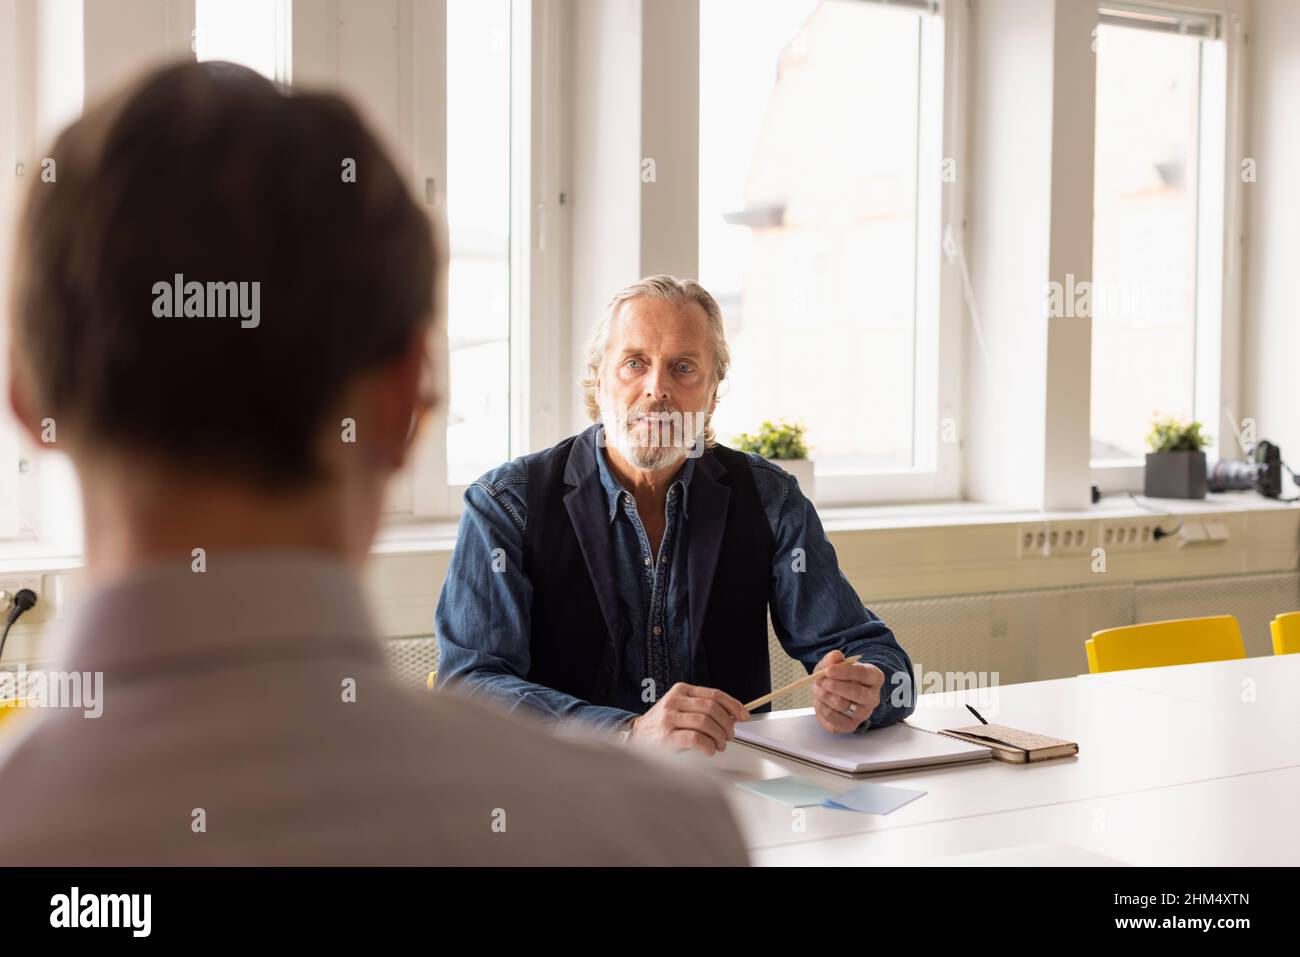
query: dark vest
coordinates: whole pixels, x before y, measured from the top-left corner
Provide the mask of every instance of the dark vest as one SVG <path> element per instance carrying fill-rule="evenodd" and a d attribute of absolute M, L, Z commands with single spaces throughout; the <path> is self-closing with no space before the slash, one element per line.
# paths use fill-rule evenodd
<path fill-rule="evenodd" d="M 523 546 L 523 569 L 533 584 L 529 680 L 598 705 L 614 705 L 611 690 L 621 670 L 624 647 L 640 639 L 618 612 L 607 498 L 595 461 L 597 426 L 542 452 L 527 456 L 527 515 Z M 698 458 L 689 492 L 689 546 L 687 568 L 693 645 L 700 649 L 686 682 L 719 688 L 744 703 L 770 692 L 767 616 L 775 545 L 745 454 L 717 445 Z"/>

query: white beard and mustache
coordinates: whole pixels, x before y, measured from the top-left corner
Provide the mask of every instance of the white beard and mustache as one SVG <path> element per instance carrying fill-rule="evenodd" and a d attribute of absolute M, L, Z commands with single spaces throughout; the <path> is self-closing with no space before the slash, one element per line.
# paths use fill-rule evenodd
<path fill-rule="evenodd" d="M 697 457 L 704 452 L 703 436 L 708 424 L 705 410 L 681 412 L 661 402 L 625 410 L 615 408 L 607 396 L 599 403 L 605 443 L 617 449 L 628 462 L 638 469 L 653 471 L 677 465 L 688 457 Z M 639 417 L 654 416 L 646 426 L 638 425 Z"/>

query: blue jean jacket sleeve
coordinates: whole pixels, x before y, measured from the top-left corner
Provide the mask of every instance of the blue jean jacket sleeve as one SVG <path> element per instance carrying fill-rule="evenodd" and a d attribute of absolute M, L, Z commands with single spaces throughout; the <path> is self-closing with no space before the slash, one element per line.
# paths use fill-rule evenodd
<path fill-rule="evenodd" d="M 911 661 L 887 625 L 864 605 L 840 568 L 834 548 L 825 533 L 814 506 L 801 491 L 795 478 L 760 458 L 755 464 L 756 477 L 775 539 L 772 615 L 774 630 L 786 652 L 811 672 L 824 655 L 837 648 L 847 657 L 862 654 L 862 660 L 879 667 L 885 677 L 880 703 L 858 730 L 884 726 L 903 720 L 915 710 Z"/>
<path fill-rule="evenodd" d="M 635 714 L 618 708 L 602 707 L 527 680 L 530 664 L 530 612 L 533 587 L 522 570 L 523 532 L 526 517 L 519 482 L 498 470 L 468 487 L 464 497 L 464 508 L 456 543 L 434 619 L 439 651 L 438 686 L 452 686 L 471 696 L 484 695 L 506 709 L 549 720 L 576 719 L 610 731 Z"/>

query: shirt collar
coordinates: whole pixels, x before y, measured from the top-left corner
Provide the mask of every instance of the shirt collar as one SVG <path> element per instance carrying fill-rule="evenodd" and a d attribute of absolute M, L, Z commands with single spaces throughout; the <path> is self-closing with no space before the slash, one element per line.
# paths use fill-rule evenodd
<path fill-rule="evenodd" d="M 282 550 L 209 551 L 204 572 L 193 571 L 189 556 L 148 564 L 93 589 L 80 603 L 59 643 L 55 658 L 66 669 L 122 672 L 176 667 L 191 659 L 313 656 L 331 653 L 382 661 L 382 653 L 358 577 L 344 560 L 321 553 L 286 548 Z"/>
<path fill-rule="evenodd" d="M 612 523 L 617 513 L 620 497 L 629 494 L 618 482 L 608 465 L 604 448 L 604 428 L 602 424 L 598 429 L 594 449 L 600 480 L 606 493 L 608 504 L 608 521 Z M 688 518 L 688 492 L 695 468 L 696 457 L 688 456 L 670 487 L 680 489 L 682 513 L 684 518 Z"/>

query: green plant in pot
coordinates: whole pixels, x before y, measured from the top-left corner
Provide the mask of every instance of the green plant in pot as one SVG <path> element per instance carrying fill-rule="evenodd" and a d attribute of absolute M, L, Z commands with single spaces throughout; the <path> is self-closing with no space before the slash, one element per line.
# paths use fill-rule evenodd
<path fill-rule="evenodd" d="M 1201 422 L 1189 422 L 1170 416 L 1156 416 L 1147 440 L 1150 451 L 1145 457 L 1144 480 L 1144 495 L 1151 497 L 1190 499 L 1205 498 L 1207 469 L 1204 449 L 1212 440 L 1202 432 Z"/>
<path fill-rule="evenodd" d="M 756 433 L 741 433 L 734 438 L 734 447 L 741 451 L 755 453 L 778 465 L 794 476 L 806 497 L 812 500 L 814 492 L 814 469 L 812 461 L 808 457 L 808 450 L 805 440 L 806 428 L 805 424 L 788 422 L 783 419 L 776 423 L 769 420 L 763 421 Z"/>

